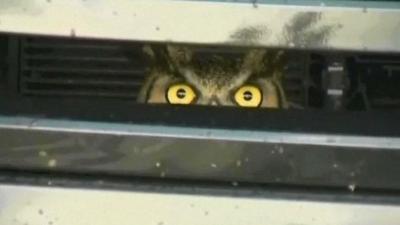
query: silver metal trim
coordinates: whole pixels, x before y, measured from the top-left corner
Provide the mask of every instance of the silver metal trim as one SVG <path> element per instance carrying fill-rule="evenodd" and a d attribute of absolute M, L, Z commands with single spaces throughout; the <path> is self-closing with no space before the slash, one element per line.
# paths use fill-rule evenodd
<path fill-rule="evenodd" d="M 66 132 L 81 133 L 106 134 L 124 136 L 142 136 L 165 137 L 174 137 L 186 139 L 200 139 L 215 140 L 240 141 L 262 143 L 291 144 L 299 144 L 325 146 L 335 146 L 361 148 L 382 149 L 389 149 L 396 150 L 400 149 L 400 137 L 382 137 L 366 136 L 344 135 L 301 133 L 278 132 L 262 131 L 236 130 L 214 129 L 183 127 L 161 126 L 142 125 L 115 123 L 76 121 L 61 120 L 41 119 L 22 117 L 14 117 L 0 116 L 0 128 L 7 129 L 33 130 L 40 131 Z"/>
<path fill-rule="evenodd" d="M 95 225 L 125 224 L 129 223 L 154 225 L 171 224 L 177 225 L 232 224 L 242 224 L 251 225 L 255 224 L 294 225 L 306 224 L 311 225 L 374 225 L 378 224 L 393 225 L 398 225 L 400 218 L 400 207 L 396 205 L 387 205 L 331 202 L 323 202 L 303 200 L 285 200 L 258 198 L 203 196 L 197 195 L 110 191 L 56 188 L 24 186 L 0 185 L 0 224 L 13 224 L 20 225 L 24 224 L 35 225 L 49 224 L 66 225 L 97 224 Z"/>
<path fill-rule="evenodd" d="M 0 4 L 0 32 L 49 35 L 71 37 L 166 42 L 172 42 L 202 44 L 219 44 L 245 46 L 269 46 L 302 49 L 334 49 L 368 51 L 395 52 L 400 52 L 400 10 L 399 3 L 376 2 L 368 3 L 349 2 L 331 3 L 327 1 L 290 1 L 288 5 L 281 1 L 260 1 L 256 5 L 250 1 L 201 1 L 163 0 L 84 0 L 59 0 L 55 1 L 35 0 L 2 0 Z"/>

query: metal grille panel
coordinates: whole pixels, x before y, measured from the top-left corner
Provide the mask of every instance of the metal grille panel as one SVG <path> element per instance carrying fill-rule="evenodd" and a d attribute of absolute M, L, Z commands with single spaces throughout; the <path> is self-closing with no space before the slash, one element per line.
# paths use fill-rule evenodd
<path fill-rule="evenodd" d="M 140 87 L 143 82 L 144 76 L 146 70 L 141 55 L 141 50 L 140 45 L 130 43 L 110 42 L 87 40 L 36 38 L 26 38 L 21 40 L 20 59 L 20 90 L 23 95 L 50 95 L 73 96 L 119 97 L 120 98 L 135 98 Z"/>

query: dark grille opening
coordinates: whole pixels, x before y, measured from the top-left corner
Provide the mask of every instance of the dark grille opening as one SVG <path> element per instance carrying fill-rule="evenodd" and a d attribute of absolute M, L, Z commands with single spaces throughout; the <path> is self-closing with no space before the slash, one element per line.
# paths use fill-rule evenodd
<path fill-rule="evenodd" d="M 309 56 L 308 54 L 302 53 L 297 52 L 297 53 L 289 55 L 288 59 L 288 63 L 284 71 L 284 75 L 282 84 L 285 91 L 286 96 L 291 104 L 291 107 L 296 108 L 303 108 L 308 106 L 307 95 L 308 66 Z M 298 56 L 301 55 L 301 57 Z"/>
<path fill-rule="evenodd" d="M 59 97 L 91 97 L 127 100 L 134 103 L 145 78 L 148 68 L 142 49 L 143 43 L 92 40 L 34 37 L 22 37 L 14 38 L 18 48 L 19 55 L 14 53 L 17 57 L 19 64 L 13 63 L 13 73 L 6 77 L 7 64 L 8 36 L 0 37 L 0 85 L 6 86 L 7 79 L 17 80 L 19 93 L 26 97 L 36 96 Z M 344 99 L 342 109 L 353 110 L 400 109 L 400 93 L 397 88 L 400 84 L 400 56 L 392 54 L 376 54 L 342 53 L 345 60 L 345 76 L 346 81 L 343 86 Z M 324 86 L 323 72 L 327 69 L 326 53 L 320 52 L 289 51 L 289 59 L 284 71 L 283 86 L 292 108 L 326 108 L 325 100 L 327 90 Z M 233 57 L 244 52 L 242 48 L 224 47 L 201 47 L 195 53 L 206 59 L 208 55 L 216 52 L 225 57 Z"/>
<path fill-rule="evenodd" d="M 351 68 L 349 76 L 351 82 L 353 101 L 361 101 L 363 106 L 362 109 L 400 109 L 400 94 L 399 90 L 400 84 L 400 56 L 396 55 L 387 55 L 378 54 L 374 55 L 359 55 L 350 60 L 349 67 Z"/>
<path fill-rule="evenodd" d="M 72 96 L 107 97 L 130 98 L 134 99 L 143 82 L 146 69 L 146 65 L 143 61 L 141 46 L 133 43 L 120 43 L 103 41 L 62 39 L 42 38 L 25 38 L 21 40 L 20 57 L 20 92 L 24 95 L 36 95 L 49 96 L 53 95 Z"/>
<path fill-rule="evenodd" d="M 21 40 L 20 92 L 24 95 L 55 96 L 85 96 L 129 98 L 134 99 L 143 83 L 147 65 L 143 57 L 142 44 L 86 40 L 43 38 L 25 38 Z M 284 85 L 287 95 L 291 102 L 297 105 L 305 106 L 305 89 L 303 81 L 306 70 L 306 55 L 300 60 L 292 60 L 286 67 Z M 195 53 L 205 57 L 215 52 L 222 53 L 227 57 L 240 53 L 241 49 L 229 48 L 201 48 Z M 298 54 L 290 57 L 299 59 Z"/>

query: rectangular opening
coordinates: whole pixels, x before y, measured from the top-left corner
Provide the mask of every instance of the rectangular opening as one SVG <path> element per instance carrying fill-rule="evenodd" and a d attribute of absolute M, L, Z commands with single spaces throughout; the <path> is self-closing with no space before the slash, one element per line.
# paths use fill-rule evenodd
<path fill-rule="evenodd" d="M 89 101 L 94 98 L 98 101 L 103 98 L 108 100 L 115 99 L 136 102 L 140 90 L 152 68 L 142 48 L 152 43 L 126 42 L 70 39 L 42 37 L 19 37 L 3 35 L 0 41 L 1 82 L 3 91 L 15 96 L 26 99 L 40 97 L 51 99 L 58 98 L 84 97 Z M 326 52 L 286 50 L 284 65 L 269 65 L 265 64 L 264 73 L 271 73 L 270 70 L 277 70 L 283 74 L 281 82 L 287 99 L 291 105 L 290 109 L 327 109 L 332 108 L 339 111 L 364 111 L 398 109 L 400 95 L 396 88 L 400 83 L 399 75 L 400 67 L 400 55 L 394 54 L 379 54 L 356 52 Z M 218 57 L 226 59 L 237 57 L 238 60 L 243 60 L 245 54 L 252 49 L 227 46 L 223 47 L 192 46 L 191 51 L 195 52 L 196 61 L 192 63 L 206 66 L 207 60 L 213 57 Z M 228 72 L 214 71 L 215 76 L 236 76 L 237 71 Z M 213 78 L 210 71 L 209 83 L 216 82 L 219 78 Z M 158 44 L 152 44 L 160 49 L 166 46 Z M 267 53 L 278 49 L 266 49 Z M 227 67 L 240 66 L 239 63 Z M 263 58 L 268 60 L 274 55 Z M 210 64 L 219 64 L 211 60 Z M 228 81 L 223 85 L 228 86 Z"/>
<path fill-rule="evenodd" d="M 228 46 L 173 46 L 177 49 L 189 49 L 193 59 L 178 68 L 168 68 L 179 62 L 172 62 L 165 44 L 56 38 L 35 36 L 1 36 L 0 43 L 0 80 L 3 102 L 7 105 L 19 105 L 25 101 L 35 103 L 56 100 L 60 103 L 76 100 L 77 108 L 96 102 L 128 104 L 130 110 L 137 101 L 142 87 L 152 74 L 155 67 L 162 71 L 157 76 L 164 78 L 179 70 L 185 69 L 187 74 L 174 74 L 179 82 L 190 83 L 185 76 L 191 76 L 204 82 L 202 91 L 212 93 L 208 96 L 193 86 L 198 101 L 190 102 L 208 107 L 211 98 L 215 98 L 221 107 L 240 108 L 232 93 L 245 84 L 250 84 L 260 77 L 272 78 L 275 73 L 283 74 L 277 79 L 283 88 L 283 93 L 288 104 L 286 110 L 320 110 L 332 112 L 371 111 L 390 111 L 400 109 L 400 95 L 397 88 L 400 83 L 400 55 L 391 53 L 385 54 L 356 52 L 318 51 L 302 51 L 278 49 L 261 49 L 267 51 L 259 68 L 247 68 L 247 72 L 254 73 L 249 76 L 245 74 L 239 75 L 246 56 L 252 51 L 261 50 Z M 236 79 L 244 76 L 243 84 L 238 84 L 235 90 L 227 88 Z M 283 52 L 284 56 L 279 65 L 270 61 Z M 157 59 L 149 59 L 149 53 L 144 50 L 150 46 Z M 258 59 L 249 59 L 248 63 L 256 65 Z M 261 93 L 263 98 L 270 98 L 271 94 Z M 163 102 L 168 103 L 167 96 L 161 96 Z M 282 98 L 278 92 L 273 97 Z M 266 109 L 262 107 L 248 112 Z M 171 86 L 167 81 L 164 85 Z M 221 67 L 221 63 L 227 64 Z M 222 98 L 217 96 L 226 95 Z"/>

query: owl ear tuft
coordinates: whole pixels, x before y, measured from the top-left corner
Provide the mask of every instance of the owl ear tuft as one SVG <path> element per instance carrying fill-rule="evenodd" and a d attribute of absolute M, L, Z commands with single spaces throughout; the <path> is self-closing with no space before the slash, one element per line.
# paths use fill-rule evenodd
<path fill-rule="evenodd" d="M 149 62 L 153 64 L 153 63 L 157 63 L 158 60 L 159 62 L 159 55 L 158 57 L 157 53 L 155 49 L 154 50 L 155 46 L 147 44 L 142 47 L 143 54 L 144 52 L 145 59 L 149 61 Z"/>
<path fill-rule="evenodd" d="M 242 64 L 241 69 L 243 72 L 248 72 L 257 73 L 263 70 L 264 64 L 264 56 L 266 55 L 267 51 L 264 49 L 254 49 L 249 51 L 248 51 L 244 57 L 243 60 Z"/>
<path fill-rule="evenodd" d="M 286 54 L 284 51 L 280 50 L 252 49 L 244 57 L 241 69 L 244 72 L 249 72 L 255 74 L 265 73 L 274 75 L 276 70 L 281 72 L 286 62 Z"/>
<path fill-rule="evenodd" d="M 158 68 L 164 68 L 171 69 L 171 63 L 165 45 L 153 44 L 147 44 L 142 47 L 142 48 L 145 58 L 149 63 L 152 66 Z"/>
<path fill-rule="evenodd" d="M 187 47 L 182 46 L 168 45 L 167 47 L 167 51 L 169 56 L 171 60 L 174 64 L 179 65 L 190 63 L 192 59 L 193 53 L 193 51 Z"/>
<path fill-rule="evenodd" d="M 154 59 L 155 58 L 155 54 L 154 51 L 150 45 L 144 45 L 142 48 L 142 50 L 146 56 L 150 58 L 150 59 Z"/>

